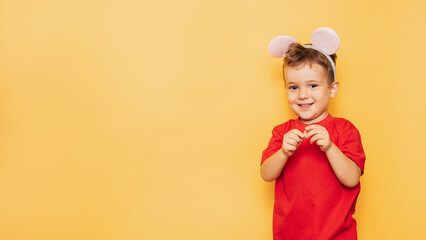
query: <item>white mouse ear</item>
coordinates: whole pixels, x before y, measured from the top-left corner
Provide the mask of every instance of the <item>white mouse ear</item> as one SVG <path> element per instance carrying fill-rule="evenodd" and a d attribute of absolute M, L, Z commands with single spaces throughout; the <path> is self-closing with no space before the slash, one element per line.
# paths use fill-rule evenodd
<path fill-rule="evenodd" d="M 332 55 L 332 54 L 336 53 L 340 46 L 340 40 L 337 34 L 334 30 L 324 27 L 322 27 L 317 29 L 312 33 L 311 40 L 312 42 L 312 46 L 319 49 L 328 55 Z"/>
<path fill-rule="evenodd" d="M 289 36 L 279 36 L 273 39 L 272 39 L 268 47 L 270 53 L 273 57 L 280 58 L 285 57 L 286 53 L 287 52 L 289 47 L 291 44 L 296 42 L 297 41 L 293 38 Z"/>

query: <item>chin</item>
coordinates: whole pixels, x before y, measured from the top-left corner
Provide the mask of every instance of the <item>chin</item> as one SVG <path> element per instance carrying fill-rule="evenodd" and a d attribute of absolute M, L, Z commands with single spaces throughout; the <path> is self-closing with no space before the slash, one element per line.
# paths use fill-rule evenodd
<path fill-rule="evenodd" d="M 300 117 L 300 120 L 303 122 L 307 122 L 311 123 L 314 119 L 310 118 L 304 118 Z"/>
<path fill-rule="evenodd" d="M 307 116 L 303 114 L 297 114 L 300 119 L 304 121 L 311 121 L 315 118 L 312 116 Z"/>

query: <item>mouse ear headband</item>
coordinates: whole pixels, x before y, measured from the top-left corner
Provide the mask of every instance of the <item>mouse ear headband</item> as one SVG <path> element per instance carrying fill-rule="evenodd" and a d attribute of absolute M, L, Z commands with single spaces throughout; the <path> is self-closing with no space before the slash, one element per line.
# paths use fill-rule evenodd
<path fill-rule="evenodd" d="M 311 37 L 312 45 L 305 45 L 302 47 L 314 49 L 318 51 L 324 55 L 329 60 L 333 70 L 334 78 L 336 80 L 336 69 L 335 65 L 333 61 L 329 55 L 336 53 L 340 46 L 340 40 L 337 34 L 333 29 L 322 27 L 317 29 L 313 32 Z M 279 36 L 273 39 L 272 39 L 269 45 L 269 51 L 272 56 L 279 58 L 285 57 L 290 45 L 293 43 L 297 43 L 295 39 L 289 36 Z"/>

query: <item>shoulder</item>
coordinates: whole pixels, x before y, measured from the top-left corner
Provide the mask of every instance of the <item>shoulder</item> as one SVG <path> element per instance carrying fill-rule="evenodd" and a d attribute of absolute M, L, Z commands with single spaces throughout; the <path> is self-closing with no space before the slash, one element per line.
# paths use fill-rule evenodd
<path fill-rule="evenodd" d="M 354 124 L 348 120 L 344 118 L 335 117 L 333 122 L 335 129 L 341 131 L 339 132 L 344 132 L 352 130 L 354 130 L 358 131 Z"/>
<path fill-rule="evenodd" d="M 273 128 L 272 132 L 274 135 L 278 135 L 282 136 L 294 127 L 296 121 L 295 119 L 291 119 L 281 124 L 277 125 Z"/>
<path fill-rule="evenodd" d="M 361 135 L 359 131 L 352 122 L 344 118 L 335 118 L 333 122 L 333 130 L 331 134 L 336 139 L 336 143 L 341 144 L 345 143 L 343 142 L 351 141 L 355 140 L 360 142 L 361 140 Z"/>

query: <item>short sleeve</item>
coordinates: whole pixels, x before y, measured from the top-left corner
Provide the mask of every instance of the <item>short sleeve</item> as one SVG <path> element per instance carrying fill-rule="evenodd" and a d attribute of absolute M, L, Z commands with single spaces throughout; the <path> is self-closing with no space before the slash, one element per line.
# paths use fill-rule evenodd
<path fill-rule="evenodd" d="M 341 151 L 349 158 L 355 162 L 360 168 L 363 175 L 364 171 L 365 159 L 366 159 L 364 151 L 361 140 L 361 137 L 359 132 L 353 125 L 352 128 L 351 128 L 347 130 L 339 137 L 338 146 Z"/>
<path fill-rule="evenodd" d="M 272 136 L 267 147 L 262 153 L 261 164 L 267 159 L 280 149 L 281 149 L 282 145 L 283 139 L 282 125 L 277 125 L 272 131 Z"/>

